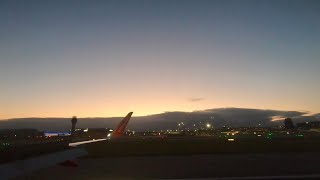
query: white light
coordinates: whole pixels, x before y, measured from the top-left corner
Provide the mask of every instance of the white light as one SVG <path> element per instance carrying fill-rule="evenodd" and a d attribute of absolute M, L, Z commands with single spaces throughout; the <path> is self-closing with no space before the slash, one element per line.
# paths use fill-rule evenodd
<path fill-rule="evenodd" d="M 206 124 L 207 128 L 210 128 L 211 126 L 212 125 L 208 123 Z"/>
<path fill-rule="evenodd" d="M 235 141 L 235 139 L 231 138 L 229 138 L 228 141 Z"/>
<path fill-rule="evenodd" d="M 110 132 L 107 136 L 107 137 L 111 137 L 111 133 Z"/>

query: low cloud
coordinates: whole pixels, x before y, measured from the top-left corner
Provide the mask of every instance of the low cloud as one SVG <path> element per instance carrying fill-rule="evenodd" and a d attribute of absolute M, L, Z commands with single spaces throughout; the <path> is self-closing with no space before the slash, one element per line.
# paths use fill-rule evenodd
<path fill-rule="evenodd" d="M 273 116 L 271 116 L 271 121 L 283 121 L 286 117 L 281 116 L 277 115 Z"/>
<path fill-rule="evenodd" d="M 194 102 L 201 101 L 205 99 L 203 98 L 190 98 L 189 101 Z"/>
<path fill-rule="evenodd" d="M 187 128 L 193 128 L 193 124 L 199 124 L 199 122 L 209 122 L 216 128 L 220 128 L 224 126 L 231 127 L 255 127 L 259 126 L 264 127 L 278 127 L 279 125 L 283 125 L 283 119 L 288 117 L 292 118 L 294 124 L 302 122 L 320 121 L 320 114 L 308 115 L 308 112 L 304 111 L 292 111 L 270 110 L 259 109 L 237 108 L 217 108 L 213 109 L 209 109 L 190 112 L 175 111 L 145 116 L 134 117 L 130 120 L 128 128 L 132 130 L 140 131 L 151 130 L 157 130 L 176 129 L 179 122 L 184 122 Z M 6 121 L 0 121 L 0 129 L 36 128 L 40 130 L 49 131 L 68 131 L 70 128 L 70 118 L 18 118 L 16 119 L 10 119 Z M 82 128 L 94 127 L 107 128 L 115 128 L 123 117 L 116 117 L 112 118 L 78 118 L 77 127 Z M 193 98 L 188 101 L 197 101 L 204 100 L 201 98 Z"/>

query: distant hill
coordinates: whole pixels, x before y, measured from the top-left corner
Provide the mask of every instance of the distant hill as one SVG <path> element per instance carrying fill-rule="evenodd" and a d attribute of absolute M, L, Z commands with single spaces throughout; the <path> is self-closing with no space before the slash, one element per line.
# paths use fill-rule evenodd
<path fill-rule="evenodd" d="M 168 112 L 146 116 L 132 117 L 128 126 L 129 129 L 138 131 L 145 130 L 154 130 L 177 129 L 179 123 L 184 121 L 185 127 L 191 127 L 195 124 L 197 126 L 205 126 L 206 122 L 212 124 L 214 127 L 219 128 L 223 126 L 234 127 L 254 127 L 258 126 L 265 127 L 282 125 L 283 123 L 281 120 L 277 121 L 271 121 L 275 117 L 282 118 L 291 117 L 295 123 L 307 121 L 320 121 L 320 114 L 310 116 L 306 116 L 306 112 L 292 111 L 267 110 L 255 109 L 233 108 L 218 108 L 216 109 L 212 109 L 190 112 Z M 46 131 L 65 131 L 69 130 L 71 117 L 69 118 L 21 118 L 9 119 L 0 121 L 0 129 L 17 128 L 34 128 Z M 81 128 L 106 127 L 115 128 L 122 118 L 123 117 L 114 117 L 110 118 L 78 118 L 77 128 Z"/>

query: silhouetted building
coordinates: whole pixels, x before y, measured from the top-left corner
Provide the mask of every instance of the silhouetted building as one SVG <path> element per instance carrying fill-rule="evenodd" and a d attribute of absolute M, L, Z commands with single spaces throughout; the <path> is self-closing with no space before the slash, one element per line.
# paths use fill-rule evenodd
<path fill-rule="evenodd" d="M 0 140 L 3 139 L 13 139 L 11 138 L 18 139 L 33 138 L 40 137 L 44 137 L 44 133 L 39 131 L 35 129 L 3 129 L 1 130 L 0 131 Z"/>
<path fill-rule="evenodd" d="M 75 127 L 77 122 L 77 118 L 78 117 L 74 116 L 73 117 L 71 120 L 72 125 L 71 130 L 71 136 L 74 135 L 75 131 Z"/>
<path fill-rule="evenodd" d="M 88 135 L 92 137 L 99 138 L 103 138 L 107 137 L 109 133 L 113 133 L 112 132 L 110 128 L 90 128 L 86 130 L 89 130 L 85 133 Z"/>
<path fill-rule="evenodd" d="M 104 138 L 108 136 L 108 134 L 112 133 L 113 131 L 112 129 L 108 128 L 76 128 L 74 133 L 73 136 L 76 137 L 82 137 L 99 138 Z"/>
<path fill-rule="evenodd" d="M 319 128 L 320 126 L 320 121 L 315 121 L 307 123 L 309 124 L 311 128 Z"/>
<path fill-rule="evenodd" d="M 320 128 L 320 121 L 311 121 L 313 122 L 309 122 L 297 123 L 297 127 L 303 129 L 318 128 Z"/>
<path fill-rule="evenodd" d="M 286 118 L 284 121 L 285 130 L 286 129 L 293 129 L 294 127 L 294 126 L 293 122 L 291 118 Z"/>

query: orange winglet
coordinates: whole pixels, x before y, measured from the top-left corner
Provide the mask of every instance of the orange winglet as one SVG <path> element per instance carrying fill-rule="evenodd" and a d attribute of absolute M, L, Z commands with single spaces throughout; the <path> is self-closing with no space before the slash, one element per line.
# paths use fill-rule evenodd
<path fill-rule="evenodd" d="M 122 136 L 129 121 L 133 113 L 134 112 L 129 112 L 131 113 L 128 113 L 126 117 L 122 120 L 114 132 L 112 133 L 112 137 L 118 137 Z"/>

